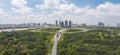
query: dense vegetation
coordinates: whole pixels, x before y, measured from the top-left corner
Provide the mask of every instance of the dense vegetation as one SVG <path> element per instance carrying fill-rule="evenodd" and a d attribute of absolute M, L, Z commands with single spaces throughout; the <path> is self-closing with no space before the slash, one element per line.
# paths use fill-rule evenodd
<path fill-rule="evenodd" d="M 45 31 L 54 32 L 60 30 L 60 28 L 44 28 L 42 29 L 41 30 L 41 31 Z"/>
<path fill-rule="evenodd" d="M 55 33 L 45 32 L 46 31 L 42 32 L 33 32 L 26 30 L 28 31 L 18 31 L 8 32 L 4 32 L 0 33 L 0 55 L 46 55 L 50 54 L 52 49 L 52 46 L 53 42 L 52 44 L 51 40 L 53 37 Z"/>
<path fill-rule="evenodd" d="M 55 33 L 59 30 L 61 29 L 59 28 L 42 28 L 38 29 L 30 29 L 27 31 L 38 32 L 49 32 L 47 33 L 51 32 L 49 33 Z"/>
<path fill-rule="evenodd" d="M 78 32 L 83 30 L 77 29 L 68 29 L 67 32 Z"/>
<path fill-rule="evenodd" d="M 58 44 L 58 50 L 57 54 L 60 55 L 120 55 L 120 29 L 116 29 L 110 28 L 111 29 L 107 28 L 98 28 L 94 30 L 90 30 L 86 32 L 81 32 L 69 33 L 65 33 L 61 39 Z"/>

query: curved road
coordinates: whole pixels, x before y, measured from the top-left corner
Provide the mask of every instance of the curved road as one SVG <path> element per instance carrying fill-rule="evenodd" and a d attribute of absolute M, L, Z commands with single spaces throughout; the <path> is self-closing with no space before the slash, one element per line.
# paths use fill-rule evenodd
<path fill-rule="evenodd" d="M 61 29 L 63 30 L 60 30 L 55 34 L 54 39 L 54 43 L 52 51 L 52 54 L 50 55 L 57 55 L 57 44 L 60 38 L 62 33 L 65 29 Z"/>

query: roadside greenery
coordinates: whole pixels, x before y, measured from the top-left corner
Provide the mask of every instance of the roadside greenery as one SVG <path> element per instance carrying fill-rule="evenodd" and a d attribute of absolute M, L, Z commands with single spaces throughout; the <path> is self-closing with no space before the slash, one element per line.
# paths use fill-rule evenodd
<path fill-rule="evenodd" d="M 51 53 L 53 42 L 52 44 L 51 40 L 54 36 L 55 33 L 45 32 L 32 32 L 28 30 L 26 31 L 18 31 L 8 32 L 4 32 L 0 33 L 0 55 L 47 55 Z"/>
<path fill-rule="evenodd" d="M 46 32 L 51 33 L 55 33 L 59 30 L 61 29 L 59 28 L 39 28 L 41 29 L 37 28 L 39 29 L 30 29 L 27 31 L 36 32 Z"/>
<path fill-rule="evenodd" d="M 108 28 L 97 28 L 94 30 L 90 30 L 86 32 L 80 32 L 68 33 L 64 33 L 63 38 L 62 36 L 62 41 L 59 41 L 58 46 L 58 48 L 57 55 L 120 55 L 120 29 Z"/>
<path fill-rule="evenodd" d="M 77 29 L 68 29 L 67 32 L 78 32 L 83 30 Z"/>

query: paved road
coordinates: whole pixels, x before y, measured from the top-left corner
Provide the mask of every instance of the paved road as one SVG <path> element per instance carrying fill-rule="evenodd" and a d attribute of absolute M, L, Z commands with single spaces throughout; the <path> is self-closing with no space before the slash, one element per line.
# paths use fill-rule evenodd
<path fill-rule="evenodd" d="M 57 44 L 60 38 L 62 33 L 64 30 L 64 29 L 59 31 L 55 34 L 54 39 L 54 43 L 52 51 L 52 54 L 50 55 L 57 55 Z"/>

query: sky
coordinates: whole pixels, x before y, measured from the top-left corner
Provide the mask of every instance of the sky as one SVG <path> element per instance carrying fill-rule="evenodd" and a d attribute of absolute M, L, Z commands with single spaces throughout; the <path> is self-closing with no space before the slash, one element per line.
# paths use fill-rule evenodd
<path fill-rule="evenodd" d="M 95 25 L 99 22 L 102 22 L 106 24 L 107 25 L 116 25 L 116 23 L 120 23 L 120 0 L 0 0 L 0 24 L 13 24 L 30 23 L 42 23 L 46 22 L 49 23 L 53 23 L 54 25 L 56 19 L 57 20 L 71 20 L 74 22 L 72 23 L 80 24 L 85 23 L 89 25 Z"/>

